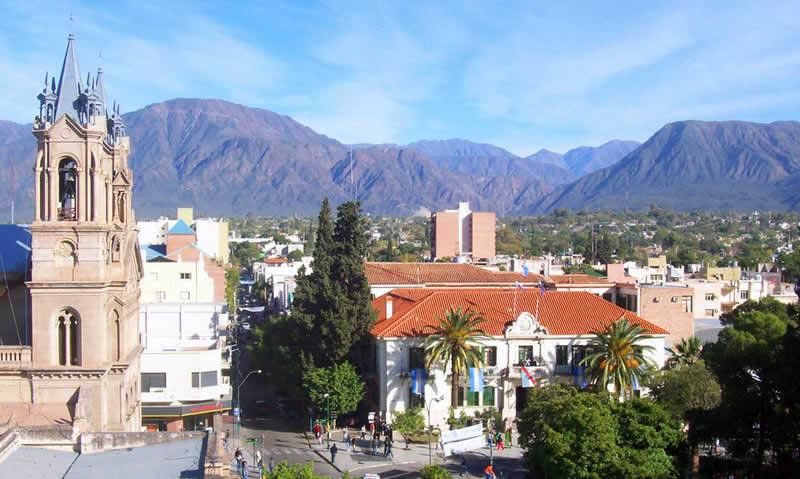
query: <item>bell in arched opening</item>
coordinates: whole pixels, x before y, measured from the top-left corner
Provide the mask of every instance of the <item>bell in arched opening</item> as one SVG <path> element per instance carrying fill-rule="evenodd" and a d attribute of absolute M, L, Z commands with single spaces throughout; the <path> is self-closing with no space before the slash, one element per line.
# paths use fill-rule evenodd
<path fill-rule="evenodd" d="M 77 219 L 76 199 L 77 175 L 77 165 L 75 161 L 71 159 L 63 159 L 59 166 L 59 220 L 74 221 Z"/>

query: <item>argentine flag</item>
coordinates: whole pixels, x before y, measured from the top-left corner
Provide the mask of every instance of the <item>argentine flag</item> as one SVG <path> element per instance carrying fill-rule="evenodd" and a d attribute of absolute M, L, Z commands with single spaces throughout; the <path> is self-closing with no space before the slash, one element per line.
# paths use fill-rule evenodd
<path fill-rule="evenodd" d="M 426 380 L 426 371 L 423 369 L 413 369 L 411 372 L 411 390 L 412 394 L 420 395 L 424 395 L 424 388 Z"/>
<path fill-rule="evenodd" d="M 483 370 L 480 368 L 469 368 L 469 375 L 470 391 L 472 392 L 483 391 Z"/>

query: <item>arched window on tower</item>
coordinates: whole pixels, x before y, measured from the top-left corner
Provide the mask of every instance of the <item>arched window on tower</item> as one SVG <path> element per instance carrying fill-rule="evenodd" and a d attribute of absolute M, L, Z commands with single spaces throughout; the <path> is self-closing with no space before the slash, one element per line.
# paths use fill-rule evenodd
<path fill-rule="evenodd" d="M 120 242 L 118 236 L 112 236 L 111 249 L 111 262 L 119 262 L 121 254 L 120 255 L 121 249 Z"/>
<path fill-rule="evenodd" d="M 77 164 L 73 159 L 66 158 L 60 161 L 59 167 L 58 214 L 58 220 L 73 221 L 77 220 L 76 196 L 77 186 Z"/>
<path fill-rule="evenodd" d="M 121 332 L 120 317 L 118 311 L 112 311 L 110 322 L 110 330 L 111 334 L 109 340 L 111 343 L 111 356 L 113 361 L 119 361 L 121 356 Z"/>
<path fill-rule="evenodd" d="M 80 323 L 78 314 L 73 309 L 65 308 L 57 314 L 56 324 L 58 339 L 58 358 L 59 364 L 63 366 L 70 365 L 78 365 L 80 360 L 79 348 L 80 342 Z"/>
<path fill-rule="evenodd" d="M 125 222 L 125 196 L 123 193 L 119 193 L 117 197 L 117 217 L 120 222 Z"/>

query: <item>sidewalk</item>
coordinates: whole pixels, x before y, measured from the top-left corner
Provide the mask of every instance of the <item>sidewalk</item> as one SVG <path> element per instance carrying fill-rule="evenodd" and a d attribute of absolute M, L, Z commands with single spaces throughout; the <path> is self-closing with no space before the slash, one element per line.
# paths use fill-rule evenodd
<path fill-rule="evenodd" d="M 405 450 L 405 442 L 400 432 L 394 431 L 392 452 L 394 457 L 387 458 L 383 456 L 384 445 L 382 440 L 376 449 L 377 455 L 370 455 L 371 440 L 358 440 L 354 451 L 348 451 L 342 440 L 342 430 L 333 431 L 331 439 L 331 445 L 336 444 L 338 450 L 334 463 L 331 462 L 331 456 L 324 435 L 322 446 L 318 443 L 312 433 L 306 431 L 305 436 L 310 448 L 339 472 L 347 471 L 351 472 L 389 465 L 420 464 L 421 467 L 428 464 L 429 460 L 435 464 L 443 464 L 447 462 L 442 456 L 442 451 L 433 443 L 429 455 L 428 444 L 410 443 L 409 448 Z M 493 452 L 498 457 L 519 457 L 520 453 L 519 448 L 514 448 L 499 452 Z M 359 430 L 350 430 L 351 436 L 359 437 Z"/>

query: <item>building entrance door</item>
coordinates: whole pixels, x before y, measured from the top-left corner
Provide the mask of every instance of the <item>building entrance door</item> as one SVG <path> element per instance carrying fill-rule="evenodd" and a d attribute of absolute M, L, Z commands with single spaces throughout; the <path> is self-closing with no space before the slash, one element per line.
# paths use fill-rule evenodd
<path fill-rule="evenodd" d="M 521 413 L 524 409 L 527 402 L 527 388 L 520 386 L 516 386 L 516 408 L 517 418 L 521 417 Z"/>

